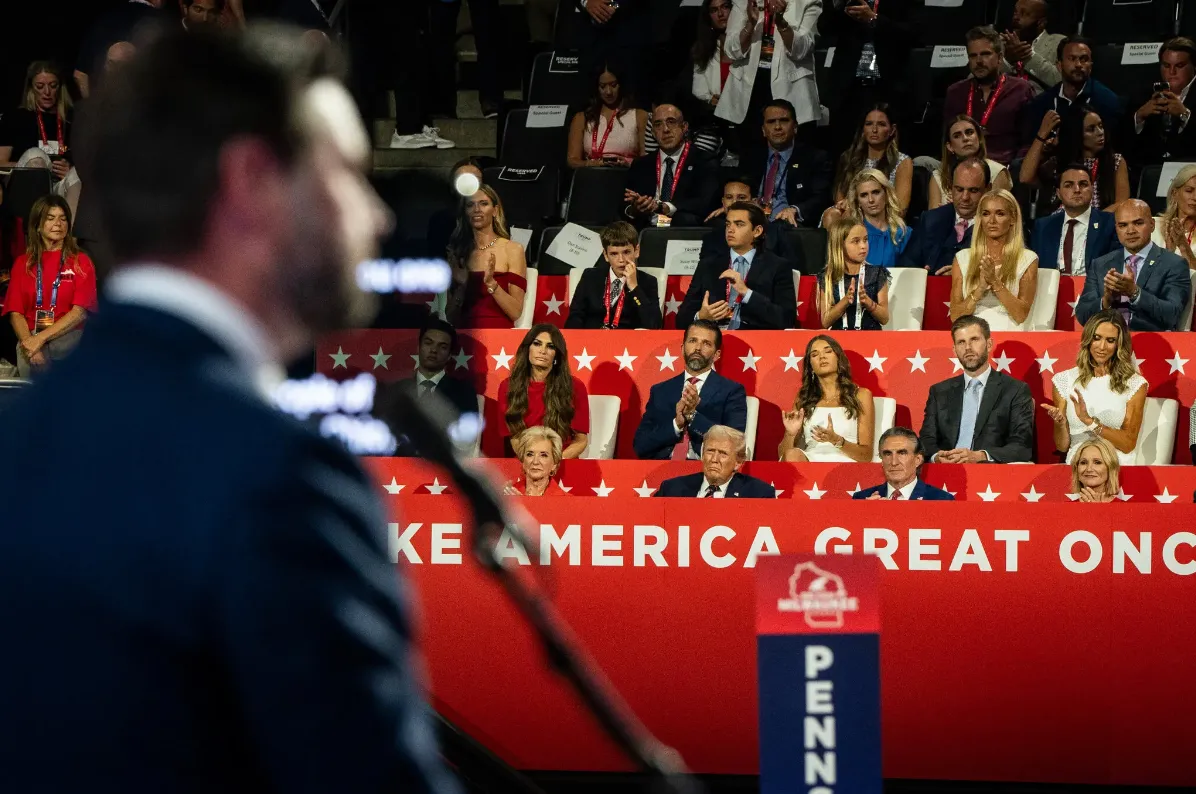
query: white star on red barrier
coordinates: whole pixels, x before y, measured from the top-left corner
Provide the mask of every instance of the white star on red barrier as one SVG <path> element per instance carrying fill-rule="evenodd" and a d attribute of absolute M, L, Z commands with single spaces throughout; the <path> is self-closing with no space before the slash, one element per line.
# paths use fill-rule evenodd
<path fill-rule="evenodd" d="M 754 355 L 752 350 L 749 348 L 747 355 L 738 357 L 743 364 L 743 373 L 749 370 L 758 371 L 756 365 L 762 358 Z"/>
<path fill-rule="evenodd" d="M 1010 373 L 1010 365 L 1016 361 L 1016 359 L 1006 355 L 1003 349 L 998 356 L 993 359 L 994 363 L 998 372 Z"/>
<path fill-rule="evenodd" d="M 463 348 L 459 350 L 458 354 L 452 357 L 455 365 L 455 369 L 468 369 L 468 363 L 473 358 L 473 354 L 466 355 Z"/>
<path fill-rule="evenodd" d="M 624 369 L 634 372 L 633 362 L 639 357 L 634 355 L 630 355 L 627 347 L 625 347 L 622 355 L 615 356 L 616 361 L 618 361 L 620 372 Z"/>
<path fill-rule="evenodd" d="M 909 362 L 911 366 L 911 374 L 916 371 L 920 371 L 926 374 L 925 364 L 930 361 L 930 359 L 922 356 L 919 348 L 916 352 L 914 357 L 906 357 L 907 362 Z"/>
<path fill-rule="evenodd" d="M 577 363 L 577 367 L 578 371 L 584 369 L 592 371 L 592 363 L 596 357 L 588 354 L 587 350 L 584 346 L 581 354 L 573 356 Z"/>
<path fill-rule="evenodd" d="M 505 353 L 505 347 L 500 347 L 500 354 L 493 354 L 489 356 L 495 360 L 495 371 L 502 369 L 510 370 L 510 362 L 513 356 Z"/>
<path fill-rule="evenodd" d="M 1163 504 L 1169 504 L 1175 501 L 1178 497 L 1178 495 L 1171 495 L 1169 492 L 1167 487 L 1164 487 L 1162 494 L 1156 494 L 1154 498 L 1159 502 Z"/>
<path fill-rule="evenodd" d="M 383 349 L 380 345 L 376 354 L 370 354 L 370 358 L 373 359 L 374 363 L 373 369 L 381 368 L 389 369 L 388 362 L 392 355 L 383 353 Z"/>
<path fill-rule="evenodd" d="M 554 293 L 550 298 L 543 301 L 543 303 L 546 309 L 546 315 L 556 314 L 561 315 L 561 307 L 565 302 L 557 299 L 556 298 Z"/>
<path fill-rule="evenodd" d="M 1165 359 L 1165 363 L 1169 365 L 1170 369 L 1168 374 L 1174 374 L 1178 372 L 1180 374 L 1187 375 L 1183 367 L 1190 361 L 1187 359 L 1181 358 L 1178 352 L 1175 352 L 1172 359 Z"/>
<path fill-rule="evenodd" d="M 1037 504 L 1045 494 L 1037 492 L 1033 484 L 1032 484 L 1028 493 L 1026 492 L 1019 494 L 1028 502 Z"/>
<path fill-rule="evenodd" d="M 644 498 L 651 497 L 657 489 L 649 486 L 648 485 L 645 478 L 640 487 L 633 488 L 639 497 Z"/>
<path fill-rule="evenodd" d="M 393 477 L 389 484 L 383 485 L 388 494 L 393 495 L 397 495 L 406 486 L 397 483 L 397 478 Z"/>
<path fill-rule="evenodd" d="M 1058 362 L 1058 359 L 1051 357 L 1049 350 L 1045 350 L 1042 356 L 1035 359 L 1038 365 L 1040 372 L 1054 372 L 1053 365 Z"/>
<path fill-rule="evenodd" d="M 865 359 L 869 365 L 869 372 L 876 371 L 884 372 L 883 367 L 884 363 L 887 361 L 887 357 L 880 356 L 878 349 L 874 349 L 874 354 L 870 357 L 865 357 Z"/>
<path fill-rule="evenodd" d="M 827 491 L 820 489 L 817 482 L 814 482 L 811 489 L 805 490 L 803 491 L 810 500 L 820 500 Z"/>
<path fill-rule="evenodd" d="M 441 495 L 448 487 L 439 483 L 438 478 L 434 478 L 433 483 L 424 487 L 433 495 Z"/>
<path fill-rule="evenodd" d="M 676 296 L 672 296 L 665 303 L 666 314 L 675 314 L 679 311 L 682 301 L 676 299 Z"/>
<path fill-rule="evenodd" d="M 998 492 L 993 492 L 990 484 L 988 484 L 985 491 L 981 492 L 977 492 L 977 496 L 983 501 L 988 502 L 994 502 L 1001 494 Z"/>
<path fill-rule="evenodd" d="M 352 354 L 347 354 L 343 352 L 343 347 L 339 346 L 337 352 L 328 354 L 333 360 L 333 369 L 340 367 L 347 368 L 347 362 Z"/>
<path fill-rule="evenodd" d="M 796 355 L 792 347 L 787 356 L 779 356 L 780 360 L 785 364 L 784 372 L 789 370 L 798 371 L 800 364 L 803 359 L 803 356 Z"/>
<path fill-rule="evenodd" d="M 592 488 L 596 496 L 601 497 L 608 497 L 613 492 L 614 488 L 612 487 L 606 487 L 604 479 L 600 481 L 600 485 Z"/>

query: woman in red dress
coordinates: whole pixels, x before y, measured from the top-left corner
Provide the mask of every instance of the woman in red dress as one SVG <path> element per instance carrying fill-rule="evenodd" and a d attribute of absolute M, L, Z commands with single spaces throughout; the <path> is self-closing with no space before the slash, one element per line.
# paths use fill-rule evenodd
<path fill-rule="evenodd" d="M 510 239 L 501 202 L 496 192 L 489 185 L 482 185 L 476 194 L 462 200 L 456 226 L 449 242 L 447 257 L 453 273 L 453 283 L 448 291 L 445 312 L 447 320 L 458 328 L 512 328 L 522 312 L 525 298 L 527 267 L 523 247 Z"/>
<path fill-rule="evenodd" d="M 512 452 L 510 440 L 529 427 L 544 426 L 560 435 L 563 444 L 562 459 L 578 458 L 586 449 L 590 427 L 588 394 L 584 384 L 570 373 L 565 341 L 559 329 L 550 324 L 539 324 L 532 327 L 522 341 L 512 363 L 511 376 L 500 384 L 498 394 L 499 414 L 503 419 L 504 448 L 509 456 Z"/>
<path fill-rule="evenodd" d="M 553 480 L 561 462 L 563 449 L 561 437 L 554 431 L 542 426 L 534 426 L 528 428 L 513 439 L 512 444 L 521 462 L 522 474 L 519 478 L 506 484 L 504 492 L 510 495 L 534 496 L 553 495 L 557 496 L 566 494 L 557 481 Z"/>

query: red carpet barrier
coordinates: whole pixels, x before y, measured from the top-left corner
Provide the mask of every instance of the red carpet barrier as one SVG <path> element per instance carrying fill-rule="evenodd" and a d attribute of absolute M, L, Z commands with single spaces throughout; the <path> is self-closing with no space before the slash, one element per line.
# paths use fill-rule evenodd
<path fill-rule="evenodd" d="M 633 459 L 632 439 L 652 385 L 682 372 L 680 331 L 598 331 L 569 331 L 566 336 L 571 368 L 594 394 L 616 395 L 623 401 L 616 457 Z M 920 429 L 929 386 L 958 372 L 949 334 L 944 331 L 914 332 L 842 332 L 835 334 L 847 351 L 856 382 L 878 395 L 897 399 L 897 423 Z M 801 357 L 813 331 L 727 333 L 718 372 L 745 385 L 748 394 L 761 398 L 756 450 L 759 459 L 772 459 L 783 432 L 780 412 L 791 405 L 800 386 Z M 1181 405 L 1174 462 L 1189 463 L 1188 409 L 1196 398 L 1196 333 L 1142 334 L 1134 334 L 1135 353 L 1150 384 L 1150 396 L 1178 399 Z M 323 338 L 317 349 L 317 370 L 331 376 L 348 376 L 363 370 L 385 380 L 411 376 L 416 345 L 415 330 L 342 331 Z M 1074 332 L 1029 332 L 996 334 L 994 357 L 997 368 L 1029 383 L 1037 404 L 1049 398 L 1051 374 L 1073 367 L 1080 335 Z M 486 419 L 490 428 L 482 447 L 491 456 L 500 452 L 495 398 L 525 331 L 461 331 L 459 350 L 448 371 L 457 377 L 470 373 L 487 398 Z M 1050 421 L 1040 408 L 1036 413 L 1039 463 L 1055 463 Z"/>
<path fill-rule="evenodd" d="M 1010 503 L 999 511 L 954 504 L 802 504 L 798 510 L 762 501 L 704 503 L 674 499 L 642 500 L 631 494 L 599 498 L 524 499 L 540 527 L 529 561 L 547 560 L 540 572 L 564 615 L 648 727 L 700 773 L 755 773 L 758 764 L 754 565 L 759 554 L 878 550 L 888 568 L 881 575 L 883 768 L 885 777 L 1105 784 L 1196 785 L 1191 749 L 1196 743 L 1196 679 L 1190 670 L 1196 647 L 1190 619 L 1196 556 L 1195 511 L 1188 505 L 1129 504 L 1091 505 Z M 412 579 L 421 598 L 421 634 L 437 707 L 510 763 L 528 769 L 613 771 L 624 763 L 546 668 L 544 657 L 499 590 L 472 560 L 460 525 L 468 513 L 452 495 L 413 495 L 409 484 L 388 502 L 395 515 L 388 534 L 391 552 Z M 374 461 L 380 482 L 415 480 L 401 463 Z"/>

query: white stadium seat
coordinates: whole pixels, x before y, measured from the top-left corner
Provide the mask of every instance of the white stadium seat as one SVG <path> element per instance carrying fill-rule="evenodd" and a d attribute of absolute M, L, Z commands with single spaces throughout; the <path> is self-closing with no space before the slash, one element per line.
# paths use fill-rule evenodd
<path fill-rule="evenodd" d="M 891 268 L 890 272 L 891 278 L 888 293 L 889 322 L 883 325 L 883 330 L 921 330 L 925 309 L 926 288 L 928 273 L 920 268 Z"/>
<path fill-rule="evenodd" d="M 873 397 L 874 413 L 873 462 L 880 462 L 879 449 L 879 440 L 884 431 L 894 427 L 897 404 L 895 398 L 883 397 Z"/>
<path fill-rule="evenodd" d="M 746 409 L 747 409 L 745 430 L 746 450 L 746 460 L 753 460 L 757 431 L 760 402 L 759 398 L 752 396 L 746 397 Z"/>
<path fill-rule="evenodd" d="M 614 458 L 621 405 L 621 400 L 616 396 L 590 394 L 589 398 L 590 414 L 590 431 L 588 444 L 580 459 L 593 460 L 609 460 Z"/>
<path fill-rule="evenodd" d="M 1037 272 L 1037 291 L 1026 324 L 1026 330 L 1041 331 L 1054 330 L 1060 280 L 1060 273 L 1057 269 L 1040 268 Z"/>
<path fill-rule="evenodd" d="M 526 330 L 532 327 L 537 295 L 538 270 L 528 266 L 526 276 L 527 286 L 522 311 L 513 328 Z"/>
<path fill-rule="evenodd" d="M 1179 331 L 1186 331 L 1191 330 L 1193 313 L 1193 293 L 1196 292 L 1196 270 L 1189 270 L 1191 285 L 1187 302 L 1181 315 L 1177 329 Z"/>
<path fill-rule="evenodd" d="M 1148 397 L 1145 402 L 1135 461 L 1136 465 L 1158 466 L 1171 464 L 1177 431 L 1178 403 L 1175 399 Z"/>

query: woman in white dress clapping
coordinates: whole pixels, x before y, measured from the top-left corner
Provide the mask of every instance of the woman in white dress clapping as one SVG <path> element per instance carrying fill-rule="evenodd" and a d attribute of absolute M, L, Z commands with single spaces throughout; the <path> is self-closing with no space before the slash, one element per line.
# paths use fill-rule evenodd
<path fill-rule="evenodd" d="M 1121 466 L 1134 464 L 1148 385 L 1135 366 L 1129 330 L 1122 315 L 1114 308 L 1096 313 L 1084 326 L 1075 368 L 1053 375 L 1052 403 L 1042 406 L 1054 422 L 1054 437 L 1057 450 L 1067 453 L 1066 462 L 1071 463 L 1080 444 L 1091 437 L 1104 438 L 1116 451 Z"/>
<path fill-rule="evenodd" d="M 781 460 L 793 462 L 870 462 L 873 458 L 874 408 L 872 393 L 866 388 L 858 387 L 852 379 L 850 365 L 839 343 L 828 335 L 817 335 L 808 343 L 803 361 L 802 385 L 792 410 L 784 413 L 785 435 L 778 449 Z"/>
<path fill-rule="evenodd" d="M 978 209 L 971 249 L 958 252 L 952 264 L 950 314 L 952 321 L 966 315 L 975 315 L 985 319 L 993 331 L 1022 330 L 1029 317 L 1037 289 L 1038 257 L 1031 251 L 1025 249 L 1020 208 L 1012 194 L 1004 190 L 993 190 L 982 199 Z"/>

